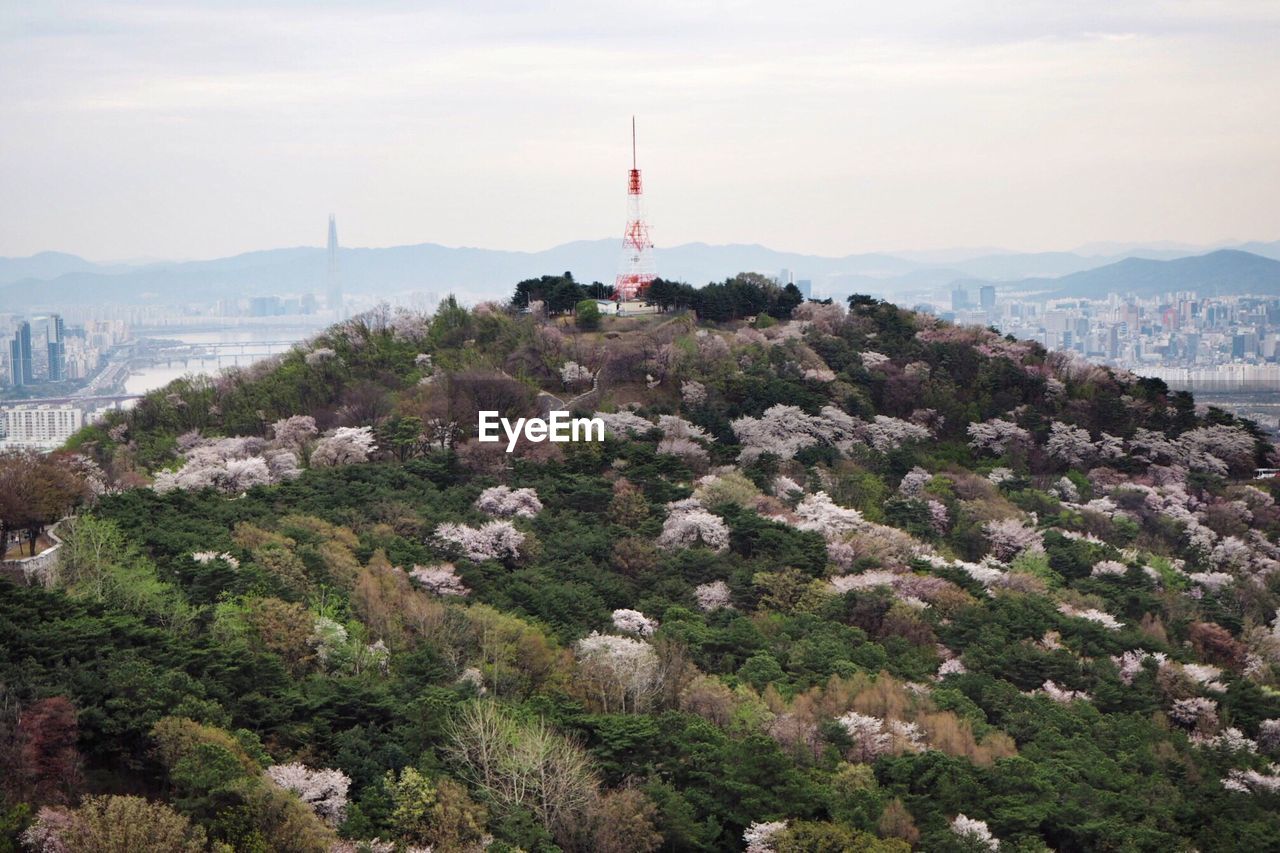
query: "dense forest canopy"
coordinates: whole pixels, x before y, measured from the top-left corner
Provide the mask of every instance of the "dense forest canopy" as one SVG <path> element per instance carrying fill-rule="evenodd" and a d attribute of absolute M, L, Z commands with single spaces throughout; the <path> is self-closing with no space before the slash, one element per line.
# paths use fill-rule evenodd
<path fill-rule="evenodd" d="M 511 305 L 465 308 L 450 298 L 431 316 L 381 310 L 338 325 L 283 357 L 214 378 L 185 378 L 77 435 L 59 458 L 76 479 L 64 483 L 61 560 L 35 584 L 0 586 L 0 849 L 103 850 L 949 851 L 1280 850 L 1280 594 L 1277 481 L 1253 479 L 1275 450 L 1254 425 L 1143 380 L 976 328 L 960 328 L 866 297 L 819 305 L 752 275 L 701 288 L 655 283 L 656 317 L 556 317 L 595 295 L 565 276 L 522 282 Z M 604 443 L 492 445 L 474 441 L 478 410 L 533 417 L 550 406 L 605 420 Z"/>

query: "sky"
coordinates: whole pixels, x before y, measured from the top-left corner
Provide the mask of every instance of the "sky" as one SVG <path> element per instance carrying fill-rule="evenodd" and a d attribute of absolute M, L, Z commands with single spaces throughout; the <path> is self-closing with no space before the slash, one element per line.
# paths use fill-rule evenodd
<path fill-rule="evenodd" d="M 777 249 L 828 255 L 963 246 L 1034 250 L 1067 249 L 1093 241 L 1179 241 L 1197 244 L 1280 237 L 1280 4 L 1272 0 L 1071 0 L 910 0 L 906 2 L 675 0 L 617 3 L 605 0 L 427 2 L 310 0 L 111 2 L 0 0 L 0 256 L 60 249 L 97 260 L 208 258 L 279 246 L 323 245 L 329 212 L 336 214 L 344 246 L 422 243 L 534 251 L 578 239 L 622 236 L 633 113 L 655 243 L 761 243 Z"/>

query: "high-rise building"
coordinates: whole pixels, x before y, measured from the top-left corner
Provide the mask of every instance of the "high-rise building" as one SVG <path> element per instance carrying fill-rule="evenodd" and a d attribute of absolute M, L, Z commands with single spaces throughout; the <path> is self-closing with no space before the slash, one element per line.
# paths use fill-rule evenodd
<path fill-rule="evenodd" d="M 10 343 L 10 382 L 15 387 L 28 385 L 34 383 L 34 367 L 33 362 L 30 323 L 23 321 L 18 326 L 13 339 Z"/>
<path fill-rule="evenodd" d="M 812 281 L 808 279 L 799 279 L 795 281 L 796 286 L 800 291 L 805 300 L 812 299 Z"/>
<path fill-rule="evenodd" d="M 330 214 L 328 227 L 327 250 L 327 280 L 328 308 L 340 316 L 342 312 L 343 300 L 339 263 L 338 241 L 335 216 Z"/>
<path fill-rule="evenodd" d="M 47 339 L 48 367 L 48 381 L 53 382 L 59 382 L 66 379 L 66 357 L 65 330 L 63 318 L 57 314 L 53 314 L 48 318 Z"/>
<path fill-rule="evenodd" d="M 3 443 L 7 446 L 21 446 L 51 449 L 59 446 L 84 425 L 84 411 L 73 404 L 50 405 L 19 404 L 0 407 L 0 431 L 3 435 Z"/>
<path fill-rule="evenodd" d="M 995 307 L 996 301 L 995 287 L 992 285 L 983 285 L 980 289 L 980 306 L 983 311 L 991 312 Z"/>
<path fill-rule="evenodd" d="M 951 293 L 951 306 L 953 311 L 959 311 L 967 309 L 969 306 L 968 294 L 966 289 L 962 286 L 958 286 L 953 289 Z"/>

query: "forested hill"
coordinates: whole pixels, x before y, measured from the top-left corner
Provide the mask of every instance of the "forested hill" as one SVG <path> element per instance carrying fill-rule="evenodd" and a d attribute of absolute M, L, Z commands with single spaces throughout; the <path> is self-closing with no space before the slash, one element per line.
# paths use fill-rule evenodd
<path fill-rule="evenodd" d="M 181 381 L 76 437 L 68 451 L 100 495 L 63 526 L 63 561 L 38 587 L 0 587 L 0 746 L 6 768 L 0 828 L 11 849 L 578 851 L 1212 851 L 1280 849 L 1280 657 L 1276 480 L 1252 480 L 1274 451 L 1255 428 L 1162 386 L 868 299 L 794 307 L 776 292 L 743 308 L 729 282 L 714 302 L 737 319 L 701 327 L 688 312 L 596 321 L 444 304 L 435 316 L 378 313 L 347 322 L 278 360 L 214 379 Z M 526 417 L 566 403 L 607 423 L 604 443 L 494 445 L 474 441 L 479 409 Z M 122 847 L 85 841 L 129 833 Z"/>

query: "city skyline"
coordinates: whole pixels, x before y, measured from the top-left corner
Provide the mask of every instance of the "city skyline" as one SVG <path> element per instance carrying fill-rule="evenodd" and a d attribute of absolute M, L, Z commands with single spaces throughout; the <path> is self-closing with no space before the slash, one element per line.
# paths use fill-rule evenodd
<path fill-rule="evenodd" d="M 0 177 L 16 202 L 0 212 L 0 256 L 62 250 L 101 260 L 216 257 L 276 246 L 316 245 L 315 211 L 338 212 L 348 246 L 430 243 L 528 250 L 616 234 L 623 211 L 617 188 L 629 164 L 628 122 L 633 111 L 641 122 L 655 244 L 756 243 L 823 255 L 993 245 L 1016 251 L 1057 250 L 1097 241 L 1215 243 L 1276 237 L 1280 168 L 1273 155 L 1280 119 L 1271 107 L 1280 73 L 1280 11 L 1271 4 L 1020 4 L 1018 16 L 969 3 L 890 8 L 819 3 L 785 11 L 774 5 L 739 3 L 709 11 L 657 3 L 641 26 L 603 6 L 581 3 L 546 16 L 497 2 L 472 12 L 397 3 L 146 4 L 126 7 L 73 1 L 14 9 L 0 29 L 0 67 L 11 84 L 0 97 L 0 117 L 13 131 L 0 141 Z"/>

